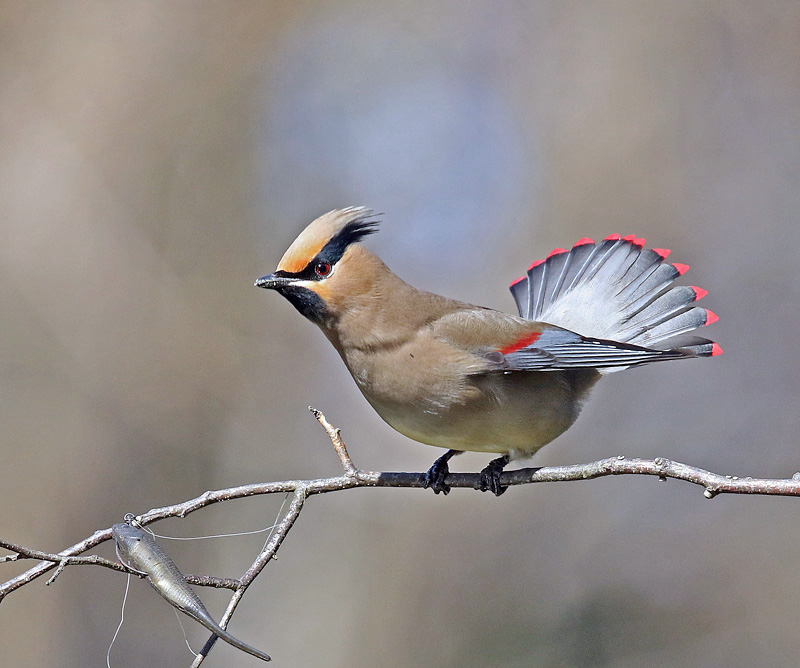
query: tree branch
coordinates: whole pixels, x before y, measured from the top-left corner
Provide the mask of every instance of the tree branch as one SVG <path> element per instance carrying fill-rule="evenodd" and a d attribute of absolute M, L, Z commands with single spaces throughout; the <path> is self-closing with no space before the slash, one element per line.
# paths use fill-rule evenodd
<path fill-rule="evenodd" d="M 52 563 L 57 566 L 55 574 L 47 581 L 47 585 L 52 584 L 66 565 L 98 565 L 114 570 L 132 574 L 142 577 L 140 573 L 132 570 L 120 562 L 113 562 L 98 555 L 78 556 L 65 556 L 61 554 L 54 554 L 28 548 L 0 539 L 0 547 L 10 550 L 12 554 L 0 557 L 0 563 L 16 561 L 23 559 L 33 559 Z M 241 586 L 241 580 L 200 575 L 184 574 L 185 579 L 193 585 L 236 590 Z"/>
<path fill-rule="evenodd" d="M 294 498 L 286 514 L 276 528 L 266 545 L 253 564 L 241 579 L 241 585 L 233 595 L 220 622 L 221 628 L 225 629 L 243 596 L 246 590 L 270 560 L 274 558 L 277 551 L 285 537 L 296 521 L 302 509 L 307 493 L 305 487 L 298 487 L 295 491 Z M 196 657 L 190 668 L 195 668 L 202 663 L 216 642 L 217 636 L 212 634 Z"/>
<path fill-rule="evenodd" d="M 262 550 L 240 580 L 197 576 L 185 576 L 191 584 L 229 588 L 234 592 L 219 625 L 225 628 L 249 586 L 274 556 L 299 516 L 306 498 L 313 495 L 360 487 L 423 488 L 425 473 L 382 472 L 360 471 L 352 462 L 338 429 L 332 426 L 321 412 L 312 408 L 313 414 L 327 433 L 344 469 L 344 475 L 311 480 L 292 480 L 245 485 L 207 492 L 185 502 L 151 510 L 135 518 L 138 524 L 144 526 L 167 518 L 182 517 L 213 504 L 258 495 L 283 493 L 294 495 L 289 509 Z M 688 482 L 703 487 L 705 497 L 710 499 L 720 494 L 746 494 L 800 496 L 800 472 L 787 479 L 771 479 L 722 475 L 660 457 L 650 460 L 618 456 L 584 464 L 550 467 L 526 468 L 503 472 L 500 481 L 503 487 L 544 482 L 561 482 L 592 479 L 615 475 L 649 475 L 664 480 L 671 478 Z M 50 582 L 68 565 L 89 564 L 129 572 L 124 566 L 95 555 L 77 556 L 112 538 L 108 527 L 55 554 L 30 549 L 0 538 L 0 547 L 13 553 L 0 559 L 0 563 L 26 558 L 41 560 L 39 564 L 0 585 L 0 601 L 10 593 L 42 576 L 54 568 L 58 569 Z M 449 473 L 445 482 L 452 488 L 480 489 L 480 473 Z M 199 666 L 213 646 L 217 636 L 212 635 L 191 666 Z"/>

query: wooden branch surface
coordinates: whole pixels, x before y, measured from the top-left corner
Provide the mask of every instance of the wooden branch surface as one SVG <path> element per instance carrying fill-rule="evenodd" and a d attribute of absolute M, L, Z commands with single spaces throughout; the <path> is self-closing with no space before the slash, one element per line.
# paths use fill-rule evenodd
<path fill-rule="evenodd" d="M 274 556 L 298 517 L 308 496 L 361 487 L 424 488 L 425 473 L 359 471 L 354 465 L 338 430 L 329 423 L 321 412 L 311 408 L 312 412 L 326 431 L 343 466 L 344 475 L 310 480 L 291 480 L 251 484 L 206 492 L 197 497 L 178 504 L 153 509 L 135 518 L 137 523 L 143 526 L 168 518 L 182 517 L 213 504 L 258 495 L 285 493 L 294 495 L 289 510 L 276 527 L 270 539 L 240 580 L 191 575 L 185 577 L 193 585 L 231 588 L 234 592 L 220 623 L 224 629 L 248 587 Z M 681 480 L 703 487 L 705 497 L 710 499 L 720 494 L 743 494 L 800 496 L 800 472 L 787 479 L 771 479 L 723 475 L 664 458 L 645 459 L 617 456 L 583 464 L 548 467 L 526 468 L 502 472 L 501 485 L 511 486 L 535 483 L 587 480 L 616 475 L 644 475 Z M 9 594 L 56 568 L 56 574 L 49 580 L 48 585 L 68 565 L 98 565 L 128 573 L 127 567 L 95 555 L 79 556 L 111 538 L 111 528 L 106 528 L 55 554 L 27 548 L 0 538 L 0 547 L 12 553 L 0 558 L 0 563 L 22 559 L 35 559 L 42 562 L 0 585 L 0 602 Z M 451 488 L 480 489 L 480 473 L 450 473 L 445 480 Z M 216 637 L 212 635 L 192 664 L 193 668 L 201 664 L 214 644 Z"/>

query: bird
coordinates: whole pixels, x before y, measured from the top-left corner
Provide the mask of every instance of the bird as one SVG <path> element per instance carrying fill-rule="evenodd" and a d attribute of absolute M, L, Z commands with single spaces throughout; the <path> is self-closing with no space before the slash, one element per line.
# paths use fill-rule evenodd
<path fill-rule="evenodd" d="M 350 207 L 330 211 L 311 222 L 287 249 L 274 272 L 258 279 L 254 286 L 279 292 L 306 318 L 316 324 L 334 346 L 364 397 L 386 423 L 412 440 L 447 449 L 425 473 L 424 486 L 447 495 L 450 458 L 465 451 L 499 454 L 479 474 L 479 488 L 499 496 L 507 488 L 501 484 L 501 472 L 510 461 L 529 457 L 569 428 L 576 420 L 593 386 L 606 374 L 654 362 L 720 355 L 722 350 L 718 343 L 688 333 L 719 320 L 715 313 L 695 304 L 708 292 L 695 286 L 672 286 L 689 266 L 665 261 L 670 250 L 646 247 L 644 238 L 612 234 L 597 242 L 583 237 L 571 249 L 557 248 L 509 286 L 518 310 L 517 316 L 417 289 L 397 276 L 362 242 L 378 230 L 379 222 L 370 208 Z"/>

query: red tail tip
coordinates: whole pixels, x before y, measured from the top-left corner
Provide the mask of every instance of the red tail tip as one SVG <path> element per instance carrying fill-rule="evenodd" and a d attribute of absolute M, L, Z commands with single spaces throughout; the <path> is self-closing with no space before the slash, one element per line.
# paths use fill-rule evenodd
<path fill-rule="evenodd" d="M 631 234 L 621 238 L 625 241 L 632 242 L 632 243 L 635 241 L 636 237 L 634 234 Z"/>
<path fill-rule="evenodd" d="M 605 240 L 612 241 L 616 241 L 621 239 L 620 235 L 615 233 L 615 234 L 608 235 L 608 236 L 603 239 Z"/>
<path fill-rule="evenodd" d="M 646 241 L 644 238 L 635 238 L 632 243 L 637 246 L 642 247 L 645 245 Z"/>
<path fill-rule="evenodd" d="M 534 268 L 543 263 L 546 260 L 539 260 L 534 262 L 529 266 L 528 271 L 530 271 Z"/>
<path fill-rule="evenodd" d="M 706 326 L 718 321 L 719 317 L 712 311 L 706 308 L 706 320 L 704 324 Z"/>
<path fill-rule="evenodd" d="M 521 282 L 524 280 L 526 280 L 527 276 L 523 276 L 513 281 L 510 285 L 510 287 L 512 287 Z"/>
<path fill-rule="evenodd" d="M 561 248 L 557 248 L 550 252 L 550 253 L 547 257 L 549 258 L 548 259 L 553 256 L 556 255 L 568 252 L 567 249 Z"/>
<path fill-rule="evenodd" d="M 672 252 L 669 249 L 653 248 L 653 252 L 657 253 L 662 259 L 664 259 Z"/>
<path fill-rule="evenodd" d="M 673 267 L 677 270 L 679 275 L 682 275 L 688 271 L 689 267 L 689 265 L 676 263 L 673 263 Z"/>
<path fill-rule="evenodd" d="M 594 242 L 591 238 L 585 237 L 584 237 L 574 244 L 574 247 L 578 247 L 578 246 L 590 244 L 594 244 Z"/>
<path fill-rule="evenodd" d="M 716 343 L 712 343 L 712 347 L 711 356 L 716 356 L 722 354 L 723 351 L 720 345 Z"/>
<path fill-rule="evenodd" d="M 694 291 L 695 295 L 695 302 L 701 299 L 707 295 L 708 291 L 703 289 L 696 286 L 690 286 L 693 291 Z"/>

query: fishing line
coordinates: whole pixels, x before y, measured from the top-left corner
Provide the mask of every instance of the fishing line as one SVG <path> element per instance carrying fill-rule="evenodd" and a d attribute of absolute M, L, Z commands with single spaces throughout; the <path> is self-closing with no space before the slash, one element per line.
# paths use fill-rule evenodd
<path fill-rule="evenodd" d="M 110 663 L 110 653 L 120 631 L 124 621 L 124 612 L 128 594 L 131 575 L 129 572 L 127 576 L 126 586 L 121 609 L 121 616 L 119 624 L 114 634 L 107 651 L 107 668 L 111 668 Z"/>
<path fill-rule="evenodd" d="M 185 643 L 187 647 L 194 657 L 199 656 L 194 651 L 191 646 L 184 626 L 181 617 L 178 613 L 178 609 L 172 608 L 175 614 L 181 628 L 184 637 Z"/>
<path fill-rule="evenodd" d="M 242 536 L 249 535 L 253 535 L 269 531 L 270 533 L 265 542 L 265 546 L 278 524 L 278 520 L 288 499 L 288 493 L 287 493 L 272 525 L 256 530 L 228 533 L 198 536 L 186 537 L 177 537 L 158 534 L 148 527 L 135 522 L 135 517 L 131 515 L 126 515 L 125 519 L 146 531 L 156 538 L 160 538 L 178 541 L 187 541 Z"/>

